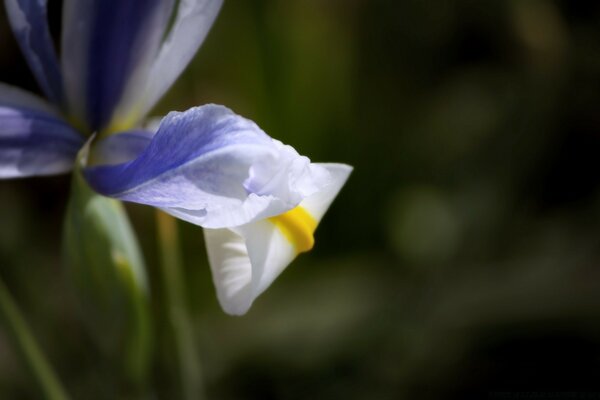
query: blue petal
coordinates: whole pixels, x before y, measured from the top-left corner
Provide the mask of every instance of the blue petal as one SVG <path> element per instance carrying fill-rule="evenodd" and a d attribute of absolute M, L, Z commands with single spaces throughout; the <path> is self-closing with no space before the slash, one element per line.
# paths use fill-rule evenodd
<path fill-rule="evenodd" d="M 25 57 L 33 73 L 42 89 L 49 99 L 57 104 L 61 104 L 63 100 L 63 84 L 58 62 L 49 31 L 46 6 L 47 0 L 4 0 L 10 24 Z"/>
<path fill-rule="evenodd" d="M 0 178 L 11 178 L 59 174 L 69 171 L 73 166 L 77 153 L 84 143 L 84 139 L 68 125 L 57 117 L 37 110 L 4 106 L 0 105 Z"/>
<path fill-rule="evenodd" d="M 63 34 L 62 38 L 63 58 L 63 71 L 66 81 L 69 104 L 73 112 L 93 130 L 102 129 L 109 122 L 131 76 L 136 70 L 149 68 L 164 35 L 173 7 L 174 0 L 65 0 L 63 12 Z"/>
<path fill-rule="evenodd" d="M 330 184 L 329 173 L 300 155 L 292 148 L 272 139 L 251 121 L 237 115 L 225 107 L 212 105 L 193 108 L 183 113 L 171 113 L 163 120 L 151 141 L 136 158 L 131 161 L 115 165 L 88 166 L 84 172 L 90 186 L 99 193 L 124 200 L 155 206 L 182 219 L 204 227 L 211 228 L 238 226 L 256 219 L 277 215 L 294 207 L 307 196 Z"/>

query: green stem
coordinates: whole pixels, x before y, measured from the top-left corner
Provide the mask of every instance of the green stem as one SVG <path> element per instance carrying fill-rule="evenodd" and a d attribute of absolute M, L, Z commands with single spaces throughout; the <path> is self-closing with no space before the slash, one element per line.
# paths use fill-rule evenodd
<path fill-rule="evenodd" d="M 66 392 L 61 385 L 51 367 L 45 358 L 27 324 L 1 278 L 0 280 L 0 319 L 4 324 L 23 360 L 38 384 L 45 398 L 49 400 L 64 400 L 68 399 Z"/>
<path fill-rule="evenodd" d="M 176 220 L 166 213 L 157 210 L 156 219 L 159 245 L 162 255 L 161 269 L 166 305 L 166 313 L 172 332 L 179 370 L 184 398 L 188 400 L 205 398 L 201 377 L 201 370 L 195 344 L 192 325 L 188 313 L 185 300 L 185 289 L 182 277 L 182 269 L 178 244 L 179 244 Z"/>

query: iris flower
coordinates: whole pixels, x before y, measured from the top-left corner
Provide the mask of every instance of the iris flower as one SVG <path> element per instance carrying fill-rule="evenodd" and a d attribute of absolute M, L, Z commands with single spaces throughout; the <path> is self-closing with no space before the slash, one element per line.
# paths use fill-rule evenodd
<path fill-rule="evenodd" d="M 156 207 L 176 217 L 202 227 L 214 282 L 220 304 L 228 314 L 243 315 L 252 303 L 299 254 L 312 249 L 314 230 L 352 171 L 348 165 L 313 163 L 290 147 L 268 136 L 254 123 L 221 106 L 211 104 L 192 108 L 184 112 L 171 112 L 154 128 L 144 128 L 144 118 L 185 68 L 205 38 L 221 7 L 221 0 L 64 0 L 60 63 L 53 46 L 48 26 L 46 0 L 4 0 L 9 20 L 22 51 L 47 100 L 8 85 L 0 85 L 0 179 L 60 174 L 70 171 L 78 163 L 89 186 L 101 195 Z"/>

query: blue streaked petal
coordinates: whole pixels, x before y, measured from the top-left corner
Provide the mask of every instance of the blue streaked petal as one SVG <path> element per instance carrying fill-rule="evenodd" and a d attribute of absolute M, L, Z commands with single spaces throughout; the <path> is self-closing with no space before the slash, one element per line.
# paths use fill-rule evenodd
<path fill-rule="evenodd" d="M 0 178 L 12 178 L 59 174 L 69 171 L 73 166 L 77 153 L 83 144 L 84 139 L 68 125 L 63 121 L 49 114 L 28 109 L 0 106 Z"/>
<path fill-rule="evenodd" d="M 171 86 L 189 63 L 203 42 L 217 16 L 224 0 L 180 0 L 172 29 L 168 34 L 150 70 L 146 71 L 140 70 L 135 79 L 131 80 L 122 102 L 118 109 L 117 124 L 119 120 L 140 119 L 149 111 Z"/>
<path fill-rule="evenodd" d="M 173 0 L 66 0 L 63 7 L 62 56 L 62 66 L 70 109 L 81 120 L 87 123 L 88 127 L 95 130 L 105 127 L 111 118 L 115 108 L 122 96 L 131 76 L 137 71 L 149 68 L 157 53 L 172 12 Z"/>
<path fill-rule="evenodd" d="M 61 104 L 63 100 L 63 85 L 57 57 L 52 41 L 49 30 L 47 18 L 46 0 L 4 0 L 10 24 L 22 51 L 30 67 L 40 86 L 48 98 L 57 104 Z"/>
<path fill-rule="evenodd" d="M 183 113 L 170 113 L 162 122 L 151 142 L 136 159 L 122 164 L 86 167 L 85 175 L 91 187 L 101 194 L 125 200 L 154 206 L 180 218 L 198 225 L 215 228 L 241 225 L 258 218 L 263 218 L 281 213 L 294 207 L 304 198 L 328 183 L 329 175 L 325 169 L 313 164 L 306 158 L 300 156 L 290 147 L 273 140 L 251 121 L 237 115 L 225 107 L 212 105 L 193 108 Z"/>

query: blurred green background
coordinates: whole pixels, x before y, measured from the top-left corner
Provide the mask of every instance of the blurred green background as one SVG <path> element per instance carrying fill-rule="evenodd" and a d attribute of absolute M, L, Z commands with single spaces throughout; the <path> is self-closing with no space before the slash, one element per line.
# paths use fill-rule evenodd
<path fill-rule="evenodd" d="M 474 0 L 435 1 L 411 0 L 228 0 L 198 56 L 154 112 L 158 115 L 210 102 L 224 104 L 255 121 L 267 132 L 317 161 L 346 162 L 356 169 L 317 232 L 315 249 L 294 262 L 243 318 L 229 317 L 220 310 L 213 289 L 200 228 L 179 222 L 188 295 L 205 382 L 211 399 L 439 399 L 484 398 L 500 391 L 600 391 L 600 181 L 598 171 L 600 142 L 600 1 Z M 69 177 L 0 181 L 0 273 L 19 303 L 47 355 L 75 399 L 107 399 L 116 373 L 100 356 L 77 314 L 77 301 L 64 276 L 60 255 L 60 234 L 68 193 Z M 0 399 L 36 399 L 29 377 L 0 330 Z M 39 92 L 13 39 L 2 11 L 0 15 L 0 80 Z M 127 205 L 152 275 L 156 275 L 157 263 L 154 211 L 148 207 Z M 59 33 L 60 2 L 50 1 L 53 29 Z M 170 371 L 157 369 L 153 376 L 159 387 Z"/>

